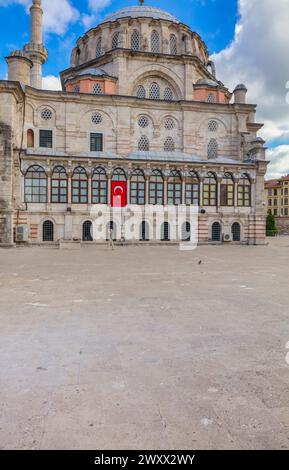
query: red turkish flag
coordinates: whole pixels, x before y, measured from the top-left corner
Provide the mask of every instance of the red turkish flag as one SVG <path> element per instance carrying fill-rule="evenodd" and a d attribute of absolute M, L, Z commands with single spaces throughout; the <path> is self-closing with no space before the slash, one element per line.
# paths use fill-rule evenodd
<path fill-rule="evenodd" d="M 111 206 L 114 207 L 125 207 L 127 204 L 127 184 L 126 182 L 112 181 L 111 184 Z"/>

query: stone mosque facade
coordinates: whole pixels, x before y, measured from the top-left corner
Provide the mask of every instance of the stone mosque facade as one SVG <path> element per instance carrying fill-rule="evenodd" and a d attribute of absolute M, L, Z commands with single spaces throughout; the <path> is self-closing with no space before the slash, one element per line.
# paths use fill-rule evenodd
<path fill-rule="evenodd" d="M 265 240 L 264 178 L 267 167 L 264 142 L 257 134 L 263 125 L 255 122 L 256 105 L 246 103 L 247 86 L 239 84 L 232 93 L 218 80 L 214 64 L 209 57 L 207 48 L 199 35 L 172 15 L 155 7 L 141 4 L 122 9 L 110 15 L 80 38 L 72 52 L 70 66 L 61 73 L 62 91 L 42 90 L 42 66 L 49 57 L 42 40 L 42 0 L 34 0 L 30 10 L 30 43 L 7 56 L 8 80 L 0 80 L 0 247 L 26 242 L 33 244 L 71 242 L 91 243 L 91 209 L 94 204 L 111 204 L 113 181 L 126 182 L 126 204 L 160 206 L 197 205 L 199 209 L 198 243 L 233 242 L 247 244 L 263 244 Z M 154 238 L 142 221 L 139 242 L 146 243 Z M 164 222 L 162 241 L 170 242 L 170 226 Z M 117 241 L 121 236 L 112 219 L 109 224 Z"/>

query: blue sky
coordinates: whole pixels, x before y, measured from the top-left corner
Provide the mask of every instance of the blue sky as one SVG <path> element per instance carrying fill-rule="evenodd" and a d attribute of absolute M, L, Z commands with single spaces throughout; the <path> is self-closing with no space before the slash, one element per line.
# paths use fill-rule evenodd
<path fill-rule="evenodd" d="M 228 45 L 233 38 L 235 25 L 237 20 L 237 0 L 194 0 L 184 1 L 162 0 L 147 0 L 145 4 L 156 6 L 172 13 L 200 34 L 209 47 L 210 52 L 218 52 Z M 49 49 L 50 57 L 44 68 L 44 75 L 57 74 L 68 66 L 71 48 L 79 36 L 83 35 L 87 28 L 83 24 L 83 19 L 82 15 L 91 14 L 88 0 L 71 0 L 70 4 L 81 13 L 76 22 L 72 21 L 62 35 L 51 32 L 45 34 L 45 45 Z M 22 4 L 13 3 L 12 0 L 2 0 L 1 4 L 11 3 L 5 7 L 0 7 L 0 19 L 1 23 L 0 38 L 0 50 L 1 54 L 0 77 L 4 77 L 7 70 L 3 57 L 16 48 L 21 49 L 24 43 L 28 41 L 29 36 L 29 17 Z M 114 0 L 106 7 L 97 12 L 95 24 L 108 13 L 129 5 L 135 5 L 139 3 L 135 0 Z"/>

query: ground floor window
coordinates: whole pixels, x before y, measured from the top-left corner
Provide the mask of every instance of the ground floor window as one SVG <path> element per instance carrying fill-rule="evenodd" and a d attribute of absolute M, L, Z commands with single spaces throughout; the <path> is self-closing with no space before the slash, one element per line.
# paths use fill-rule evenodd
<path fill-rule="evenodd" d="M 46 242 L 53 242 L 54 240 L 54 224 L 50 221 L 45 221 L 43 224 L 43 241 Z"/>
<path fill-rule="evenodd" d="M 162 225 L 161 230 L 161 240 L 164 241 L 170 241 L 170 226 L 168 222 L 164 222 Z"/>
<path fill-rule="evenodd" d="M 140 240 L 143 241 L 149 241 L 149 224 L 145 221 L 144 220 L 141 224 L 140 229 Z"/>
<path fill-rule="evenodd" d="M 232 231 L 233 241 L 240 241 L 241 239 L 241 228 L 239 223 L 237 222 L 235 222 L 232 226 Z"/>
<path fill-rule="evenodd" d="M 82 240 L 88 242 L 89 242 L 93 241 L 92 230 L 92 222 L 90 221 L 86 221 L 83 223 L 82 236 Z"/>
<path fill-rule="evenodd" d="M 215 222 L 212 226 L 212 241 L 220 241 L 221 239 L 221 226 L 219 222 Z"/>

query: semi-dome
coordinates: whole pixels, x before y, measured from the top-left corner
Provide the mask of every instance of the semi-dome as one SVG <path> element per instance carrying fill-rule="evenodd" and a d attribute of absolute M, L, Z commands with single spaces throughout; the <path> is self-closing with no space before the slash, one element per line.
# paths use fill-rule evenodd
<path fill-rule="evenodd" d="M 179 24 L 180 22 L 176 17 L 165 11 L 158 8 L 141 5 L 137 6 L 133 6 L 124 8 L 106 16 L 103 22 L 117 21 L 116 20 L 129 17 L 134 18 L 138 18 L 142 17 L 151 18 L 159 20 L 165 20 Z"/>
<path fill-rule="evenodd" d="M 218 83 L 216 81 L 209 79 L 199 79 L 196 83 L 196 85 L 205 86 L 214 87 L 218 86 Z"/>

